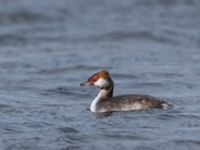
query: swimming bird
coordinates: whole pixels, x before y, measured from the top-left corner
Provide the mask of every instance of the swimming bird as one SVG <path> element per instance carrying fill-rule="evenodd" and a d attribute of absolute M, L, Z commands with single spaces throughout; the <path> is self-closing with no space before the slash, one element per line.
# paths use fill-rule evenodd
<path fill-rule="evenodd" d="M 91 76 L 88 80 L 83 83 L 80 84 L 80 86 L 92 86 L 96 87 L 100 89 L 99 93 L 96 97 L 92 102 L 90 106 L 90 110 L 93 112 L 99 113 L 106 112 L 122 111 L 139 110 L 143 110 L 152 108 L 156 108 L 165 109 L 172 104 L 169 104 L 165 101 L 161 100 L 158 98 L 152 96 L 139 94 L 134 94 L 122 95 L 113 97 L 114 85 L 114 83 L 108 71 L 104 70 L 101 71 L 96 73 Z"/>

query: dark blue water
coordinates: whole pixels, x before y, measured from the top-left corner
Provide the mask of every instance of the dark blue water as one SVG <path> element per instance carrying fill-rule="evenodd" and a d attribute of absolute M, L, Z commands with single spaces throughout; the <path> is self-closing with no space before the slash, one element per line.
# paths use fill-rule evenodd
<path fill-rule="evenodd" d="M 126 0 L 122 1 L 118 0 L 84 0 L 42 0 L 0 0 L 0 121 L 0 149 L 11 150 L 68 150 L 81 149 L 85 150 L 102 149 L 119 150 L 124 149 L 147 150 L 167 150 L 171 149 L 192 150 L 198 150 L 200 146 L 200 46 L 200 0 Z M 147 94 L 165 99 L 174 105 L 174 109 L 164 110 L 150 110 L 144 111 L 120 112 L 105 116 L 92 114 L 88 109 L 92 100 L 97 95 L 98 89 L 79 87 L 79 83 L 85 80 L 93 73 L 106 68 L 115 80 L 115 95 L 134 93 Z"/>

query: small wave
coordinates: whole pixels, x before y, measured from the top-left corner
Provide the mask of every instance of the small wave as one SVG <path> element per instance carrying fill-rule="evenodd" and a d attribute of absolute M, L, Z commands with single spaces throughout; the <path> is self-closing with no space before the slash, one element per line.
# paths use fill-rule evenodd
<path fill-rule="evenodd" d="M 149 73 L 145 73 L 152 76 L 160 77 L 169 78 L 178 78 L 186 76 L 185 75 L 181 73 L 173 72 L 169 73 L 171 72 L 147 72 Z"/>
<path fill-rule="evenodd" d="M 4 35 L 0 35 L 0 44 L 5 45 L 12 44 L 13 45 L 26 44 L 27 42 L 27 38 L 21 35 L 17 34 L 2 34 Z"/>
<path fill-rule="evenodd" d="M 43 14 L 35 13 L 37 12 L 32 12 L 28 10 L 17 10 L 19 11 L 11 12 L 0 12 L 0 23 L 29 23 L 49 21 L 50 19 L 51 18 Z"/>
<path fill-rule="evenodd" d="M 151 148 L 148 146 L 138 146 L 134 149 L 139 150 L 157 150 L 153 148 Z"/>
<path fill-rule="evenodd" d="M 76 129 L 71 127 L 61 127 L 57 129 L 63 133 L 74 133 L 72 134 L 77 133 L 78 133 L 80 132 Z"/>
<path fill-rule="evenodd" d="M 40 94 L 43 95 L 64 95 L 69 96 L 69 95 L 77 97 L 87 97 L 90 95 L 85 91 L 84 90 L 84 89 L 77 88 L 71 87 L 58 87 L 54 89 L 49 89 L 41 91 Z"/>
<path fill-rule="evenodd" d="M 5 61 L 0 63 L 0 68 L 3 69 L 7 70 L 12 69 L 12 70 L 18 68 L 28 69 L 31 68 L 37 68 L 35 66 L 29 63 L 22 62 L 12 61 Z M 1 42 L 1 38 L 0 36 L 0 40 Z"/>
<path fill-rule="evenodd" d="M 96 41 L 108 41 L 106 40 L 113 41 L 111 40 L 115 41 L 130 40 L 134 39 L 135 40 L 145 40 L 157 42 L 171 44 L 175 44 L 178 42 L 168 37 L 162 35 L 158 35 L 154 33 L 152 33 L 148 31 L 114 31 L 112 32 L 111 32 L 97 36 L 93 36 L 88 38 L 87 40 Z"/>
<path fill-rule="evenodd" d="M 136 79 L 140 78 L 134 75 L 126 74 L 122 74 L 116 73 L 118 74 L 113 73 L 112 75 L 114 78 L 123 79 Z"/>
<path fill-rule="evenodd" d="M 72 144 L 84 143 L 88 141 L 86 141 L 88 137 L 86 135 L 74 134 L 64 134 L 66 135 L 59 136 L 56 140 L 56 142 L 59 142 L 64 141 L 65 143 Z"/>
<path fill-rule="evenodd" d="M 104 69 L 109 69 L 108 67 L 100 66 L 95 66 L 81 65 L 77 65 L 75 66 L 68 67 L 58 68 L 46 69 L 42 69 L 36 72 L 36 73 L 41 74 L 50 75 L 54 74 L 65 73 L 73 71 L 88 70 L 99 70 L 103 68 Z"/>
<path fill-rule="evenodd" d="M 195 0 L 174 0 L 176 1 L 172 0 L 162 0 L 150 1 L 146 0 L 143 0 L 139 1 L 135 1 L 135 5 L 139 7 L 146 7 L 150 8 L 154 7 L 153 8 L 157 5 L 159 6 L 163 6 L 167 8 L 170 7 L 176 7 L 182 5 L 189 6 L 198 5 L 199 3 L 199 1 Z"/>
<path fill-rule="evenodd" d="M 159 82 L 142 82 L 140 83 L 129 83 L 128 85 L 132 87 L 132 86 L 135 87 L 139 87 L 137 88 L 142 87 L 163 87 L 164 86 L 163 83 Z"/>
<path fill-rule="evenodd" d="M 105 138 L 109 138 L 121 140 L 151 140 L 148 138 L 136 135 L 131 135 L 125 134 L 127 135 L 119 134 L 104 134 L 101 136 L 107 137 Z"/>
<path fill-rule="evenodd" d="M 0 109 L 4 108 L 8 108 L 12 106 L 5 104 L 0 104 Z"/>
<path fill-rule="evenodd" d="M 181 144 L 182 143 L 187 143 L 196 144 L 200 146 L 200 140 L 175 140 L 174 142 Z"/>
<path fill-rule="evenodd" d="M 40 93 L 43 95 L 51 95 L 58 94 L 61 95 L 59 94 L 66 95 L 71 95 L 73 93 L 69 88 L 65 87 L 59 87 L 55 89 L 48 89 Z"/>
<path fill-rule="evenodd" d="M 180 113 L 182 114 L 177 114 L 177 117 L 182 118 L 190 118 L 191 119 L 192 118 L 194 120 L 199 120 L 200 119 L 200 115 L 198 114 L 196 114 L 192 113 L 194 114 L 190 113 Z M 200 126 L 199 124 L 198 126 Z"/>

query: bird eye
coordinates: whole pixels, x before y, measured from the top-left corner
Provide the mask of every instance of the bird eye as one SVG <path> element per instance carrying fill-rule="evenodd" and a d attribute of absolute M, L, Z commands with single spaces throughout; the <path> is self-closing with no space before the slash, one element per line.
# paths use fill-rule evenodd
<path fill-rule="evenodd" d="M 93 82 L 94 82 L 98 79 L 97 76 L 95 76 L 92 78 Z"/>

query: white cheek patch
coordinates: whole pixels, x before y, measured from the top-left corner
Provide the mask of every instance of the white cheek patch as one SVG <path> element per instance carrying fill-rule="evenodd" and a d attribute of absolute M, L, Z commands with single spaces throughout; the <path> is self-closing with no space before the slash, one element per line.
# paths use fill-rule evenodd
<path fill-rule="evenodd" d="M 100 88 L 105 87 L 108 85 L 108 81 L 104 79 L 100 78 L 94 83 L 95 86 Z"/>

